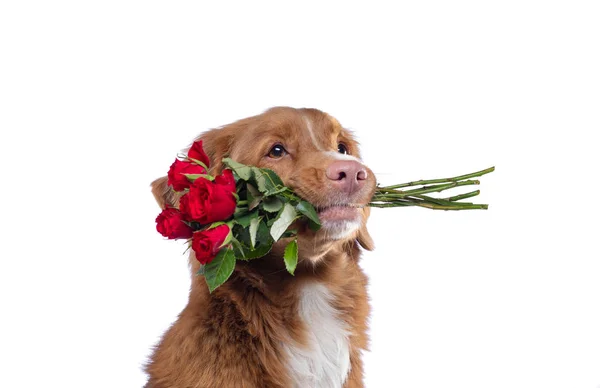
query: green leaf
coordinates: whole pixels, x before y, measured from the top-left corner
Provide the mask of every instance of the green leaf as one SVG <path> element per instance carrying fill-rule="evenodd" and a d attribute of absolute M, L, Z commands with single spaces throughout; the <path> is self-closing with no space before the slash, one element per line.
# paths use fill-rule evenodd
<path fill-rule="evenodd" d="M 242 180 L 247 181 L 252 178 L 252 168 L 243 164 L 237 162 L 229 158 L 225 158 L 221 160 L 225 165 L 232 169 Z"/>
<path fill-rule="evenodd" d="M 189 160 L 190 160 L 196 164 L 197 164 L 201 166 L 207 171 L 208 171 L 208 166 L 206 164 L 199 160 L 192 158 L 191 159 L 188 155 L 187 158 Z"/>
<path fill-rule="evenodd" d="M 298 250 L 297 239 L 293 239 L 286 247 L 284 253 L 284 260 L 287 271 L 291 274 L 294 275 L 298 260 Z"/>
<path fill-rule="evenodd" d="M 252 194 L 253 197 L 257 197 L 262 196 L 260 192 L 252 185 L 250 184 L 246 184 L 247 189 L 250 194 Z"/>
<path fill-rule="evenodd" d="M 204 266 L 204 277 L 211 293 L 218 287 L 224 283 L 230 277 L 234 270 L 236 261 L 234 253 L 231 248 L 222 248 L 214 259 L 209 263 Z"/>
<path fill-rule="evenodd" d="M 189 181 L 194 182 L 196 179 L 201 178 L 208 179 L 206 180 L 213 181 L 214 179 L 214 177 L 210 175 L 204 174 L 185 174 L 185 173 L 182 175 L 186 176 L 186 177 Z"/>
<path fill-rule="evenodd" d="M 205 272 L 205 267 L 204 265 L 200 265 L 199 269 L 196 274 L 196 275 L 200 276 L 203 276 Z"/>
<path fill-rule="evenodd" d="M 258 227 L 262 217 L 258 217 L 256 218 L 252 218 L 250 222 L 249 229 L 250 238 L 251 242 L 251 247 L 253 250 L 256 245 L 256 236 L 258 231 Z"/>
<path fill-rule="evenodd" d="M 235 225 L 233 234 L 236 241 L 234 244 L 236 257 L 239 259 L 248 260 L 258 258 L 264 256 L 272 249 L 273 241 L 269 233 L 269 230 L 263 219 L 258 225 L 258 228 L 256 238 L 256 244 L 254 248 L 251 247 L 250 235 L 248 228 L 244 228 L 239 225 Z"/>
<path fill-rule="evenodd" d="M 281 180 L 275 172 L 269 169 L 263 169 L 255 167 L 252 167 L 258 190 L 266 196 L 274 195 L 278 193 L 282 192 L 286 190 L 286 188 Z"/>
<path fill-rule="evenodd" d="M 288 229 L 282 236 L 281 238 L 289 238 L 296 237 L 297 235 L 297 230 L 293 229 Z"/>
<path fill-rule="evenodd" d="M 264 220 L 262 220 L 259 225 L 257 233 L 256 241 L 258 245 L 272 245 L 274 241 L 273 241 L 268 227 Z"/>
<path fill-rule="evenodd" d="M 229 231 L 225 239 L 219 248 L 222 248 L 227 245 L 231 242 L 233 237 L 231 225 L 227 225 L 229 226 Z"/>
<path fill-rule="evenodd" d="M 274 241 L 278 241 L 281 236 L 286 230 L 294 221 L 297 217 L 296 209 L 288 203 L 286 203 L 275 221 L 271 227 L 270 233 Z"/>
<path fill-rule="evenodd" d="M 245 206 L 241 206 L 243 207 L 236 207 L 233 215 L 234 219 L 237 219 L 242 218 L 249 214 L 248 212 L 248 208 Z"/>
<path fill-rule="evenodd" d="M 244 255 L 243 248 L 243 247 L 239 240 L 235 237 L 232 237 L 231 243 L 234 248 L 234 253 L 238 252 L 241 254 L 235 254 L 237 260 L 238 259 L 246 260 L 246 259 Z"/>
<path fill-rule="evenodd" d="M 272 247 L 272 240 L 267 244 L 258 244 L 257 242 L 257 247 L 254 249 L 252 249 L 248 246 L 242 244 L 242 248 L 238 257 L 242 256 L 242 260 L 249 260 L 263 257 L 271 251 Z"/>
<path fill-rule="evenodd" d="M 249 210 L 253 210 L 259 204 L 263 197 L 263 196 L 255 187 L 248 183 L 246 184 L 247 192 L 247 196 L 248 206 Z"/>
<path fill-rule="evenodd" d="M 297 210 L 315 224 L 319 226 L 320 228 L 321 224 L 316 211 L 312 204 L 309 204 L 311 203 L 304 201 L 300 201 L 296 207 Z"/>
<path fill-rule="evenodd" d="M 258 211 L 254 211 L 254 212 L 244 214 L 244 215 L 237 217 L 235 217 L 235 221 L 240 225 L 245 228 L 247 228 L 250 224 L 251 220 L 258 217 Z"/>
<path fill-rule="evenodd" d="M 265 197 L 262 202 L 263 203 L 262 208 L 266 211 L 271 213 L 275 213 L 279 211 L 280 211 L 283 206 L 283 203 L 279 198 L 275 197 Z"/>
<path fill-rule="evenodd" d="M 309 220 L 308 225 L 311 230 L 315 232 L 319 230 L 320 230 L 321 226 L 322 225 L 318 224 L 315 223 L 311 220 Z"/>

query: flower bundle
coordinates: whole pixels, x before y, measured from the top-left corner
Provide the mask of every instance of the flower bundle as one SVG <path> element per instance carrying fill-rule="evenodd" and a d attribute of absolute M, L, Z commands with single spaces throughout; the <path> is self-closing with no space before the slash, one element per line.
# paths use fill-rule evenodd
<path fill-rule="evenodd" d="M 156 217 L 157 231 L 169 239 L 187 239 L 197 259 L 202 265 L 198 274 L 203 275 L 211 292 L 224 283 L 234 271 L 236 260 L 250 260 L 265 256 L 276 242 L 283 238 L 291 238 L 284 251 L 283 259 L 288 272 L 293 275 L 298 261 L 298 247 L 296 231 L 287 229 L 297 220 L 303 219 L 312 230 L 318 230 L 321 225 L 315 208 L 286 187 L 274 171 L 241 164 L 228 158 L 222 159 L 226 168 L 216 177 L 208 173 L 210 162 L 202 147 L 202 140 L 194 143 L 183 160 L 176 159 L 168 171 L 168 184 L 181 195 L 178 208 L 167 207 Z M 378 187 L 369 205 L 373 207 L 392 207 L 415 206 L 446 210 L 487 209 L 487 205 L 460 202 L 460 200 L 478 195 L 479 190 L 447 198 L 434 198 L 428 194 L 450 189 L 459 186 L 480 184 L 478 180 L 470 179 L 492 172 L 493 168 L 453 178 L 416 181 L 398 185 Z"/>
<path fill-rule="evenodd" d="M 303 217 L 314 231 L 320 228 L 319 218 L 313 206 L 293 193 L 272 170 L 243 165 L 230 159 L 222 159 L 227 168 L 219 176 L 208 175 L 209 159 L 202 149 L 202 140 L 193 144 L 184 160 L 175 159 L 168 173 L 168 184 L 176 191 L 181 192 L 179 209 L 166 207 L 156 219 L 157 229 L 162 235 L 170 239 L 188 239 L 198 261 L 203 265 L 198 274 L 203 274 L 211 292 L 226 281 L 233 272 L 236 260 L 249 260 L 261 257 L 268 253 L 275 242 L 284 237 L 293 238 L 285 248 L 284 259 L 287 270 L 293 275 L 297 264 L 298 248 L 295 231 L 286 230 L 292 223 Z"/>

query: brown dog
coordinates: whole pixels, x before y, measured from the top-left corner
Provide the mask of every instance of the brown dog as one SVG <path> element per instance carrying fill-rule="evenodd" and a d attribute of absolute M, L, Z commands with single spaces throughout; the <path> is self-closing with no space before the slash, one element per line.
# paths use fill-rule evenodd
<path fill-rule="evenodd" d="M 373 246 L 365 225 L 368 214 L 367 204 L 375 189 L 375 179 L 372 172 L 361 163 L 356 141 L 334 118 L 318 110 L 278 107 L 200 135 L 211 161 L 213 175 L 221 171 L 221 158 L 228 157 L 242 163 L 272 169 L 298 194 L 315 205 L 322 223 L 321 231 L 313 232 L 304 225 L 292 225 L 299 233 L 299 260 L 295 277 L 286 272 L 282 258 L 286 240 L 280 241 L 266 257 L 247 262 L 238 262 L 231 278 L 211 295 L 203 278 L 195 275 L 200 265 L 191 253 L 192 283 L 188 304 L 157 346 L 146 368 L 149 377 L 147 388 L 322 387 L 363 387 L 361 352 L 367 345 L 367 320 L 369 308 L 366 290 L 367 279 L 358 265 L 360 247 L 371 250 Z M 152 191 L 161 207 L 178 205 L 178 195 L 167 187 L 167 177 L 152 182 Z"/>

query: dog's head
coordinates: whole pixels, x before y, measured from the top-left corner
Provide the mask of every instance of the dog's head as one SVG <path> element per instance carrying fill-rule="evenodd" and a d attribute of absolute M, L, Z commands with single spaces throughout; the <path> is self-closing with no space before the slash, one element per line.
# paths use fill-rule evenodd
<path fill-rule="evenodd" d="M 273 169 L 285 184 L 316 207 L 323 227 L 317 232 L 313 232 L 305 225 L 295 225 L 298 231 L 301 251 L 314 250 L 313 260 L 318 260 L 319 246 L 328 246 L 356 241 L 365 249 L 372 250 L 373 243 L 366 229 L 366 222 L 369 212 L 366 206 L 374 192 L 376 182 L 373 172 L 361 162 L 357 143 L 349 131 L 343 128 L 337 120 L 325 113 L 315 109 L 297 109 L 277 106 L 260 115 L 240 120 L 229 125 L 206 132 L 199 137 L 203 142 L 204 148 L 211 160 L 211 173 L 218 174 L 222 168 L 221 158 L 227 157 L 244 164 Z M 152 183 L 152 191 L 162 208 L 166 205 L 177 206 L 179 196 L 167 187 L 167 178 L 163 177 Z"/>

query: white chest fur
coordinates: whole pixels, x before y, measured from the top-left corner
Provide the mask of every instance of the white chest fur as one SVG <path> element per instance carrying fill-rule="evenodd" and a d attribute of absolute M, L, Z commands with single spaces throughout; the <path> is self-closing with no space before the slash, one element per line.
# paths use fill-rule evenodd
<path fill-rule="evenodd" d="M 350 370 L 349 344 L 347 326 L 344 321 L 340 319 L 338 311 L 331 304 L 333 296 L 324 284 L 312 283 L 303 287 L 300 296 L 298 313 L 306 328 L 307 332 L 308 346 L 301 346 L 297 344 L 285 344 L 284 349 L 288 356 L 288 367 L 295 388 L 339 388 L 343 386 Z"/>

